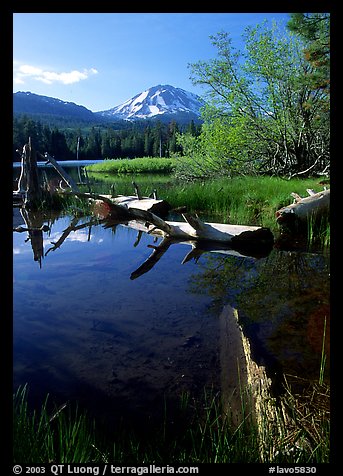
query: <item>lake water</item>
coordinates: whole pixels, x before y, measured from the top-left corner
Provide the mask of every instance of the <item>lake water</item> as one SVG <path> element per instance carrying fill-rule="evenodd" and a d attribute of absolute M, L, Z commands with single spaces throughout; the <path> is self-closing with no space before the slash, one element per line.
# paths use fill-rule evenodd
<path fill-rule="evenodd" d="M 69 167 L 76 168 L 81 167 L 97 163 L 100 163 L 104 161 L 95 159 L 93 160 L 73 160 L 57 161 L 57 163 L 63 167 L 64 167 L 71 168 Z M 38 161 L 37 163 L 38 167 L 50 168 L 54 167 L 51 164 L 44 161 Z M 21 166 L 21 162 L 14 162 L 13 164 L 13 168 L 20 168 Z"/>
<path fill-rule="evenodd" d="M 275 247 L 261 257 L 250 256 L 226 249 L 192 250 L 191 243 L 173 243 L 157 260 L 155 248 L 162 240 L 124 225 L 98 221 L 94 217 L 44 216 L 37 212 L 25 217 L 34 226 L 50 225 L 50 232 L 13 233 L 13 272 L 14 282 L 13 361 L 14 389 L 28 382 L 30 402 L 39 405 L 48 393 L 57 404 L 76 401 L 97 417 L 111 423 L 120 421 L 137 426 L 159 421 L 163 418 L 166 402 L 169 409 L 176 408 L 183 393 L 187 392 L 196 400 L 202 400 L 205 388 L 221 393 L 238 356 L 230 355 L 231 362 L 223 362 L 223 350 L 231 336 L 223 334 L 224 309 L 236 309 L 241 333 L 249 342 L 252 359 L 266 371 L 272 382 L 272 391 L 279 392 L 282 374 L 292 375 L 299 383 L 302 379 L 318 381 L 322 354 L 324 326 L 326 331 L 325 348 L 326 359 L 325 380 L 329 380 L 330 358 L 329 328 L 330 324 L 329 255 L 280 250 Z M 15 226 L 25 223 L 19 209 L 14 209 Z M 71 169 L 74 177 L 79 177 L 79 170 Z M 14 181 L 19 173 L 18 168 L 14 173 Z"/>
<path fill-rule="evenodd" d="M 31 221 L 38 226 L 44 223 L 50 226 L 50 232 L 38 232 L 38 236 L 28 239 L 27 233 L 13 233 L 14 273 L 14 386 L 29 383 L 31 401 L 38 402 L 48 393 L 58 402 L 77 401 L 95 415 L 109 421 L 142 422 L 160 418 L 166 401 L 172 406 L 186 390 L 196 399 L 201 399 L 205 387 L 220 392 L 223 385 L 221 353 L 221 311 L 228 305 L 238 311 L 239 323 L 250 344 L 253 358 L 258 365 L 263 365 L 277 388 L 283 372 L 303 378 L 318 380 L 325 318 L 327 323 L 326 336 L 329 336 L 329 259 L 325 255 L 273 250 L 265 257 L 258 258 L 211 250 L 181 264 L 192 248 L 189 244 L 174 243 L 153 266 L 142 268 L 146 272 L 136 273 L 161 241 L 143 233 L 137 241 L 137 231 L 126 226 L 98 223 L 91 217 L 75 218 L 71 216 L 47 218 L 36 213 Z M 326 343 L 326 377 L 329 369 L 329 339 Z M 21 220 L 16 209 L 16 223 Z M 74 231 L 64 232 L 72 225 Z"/>

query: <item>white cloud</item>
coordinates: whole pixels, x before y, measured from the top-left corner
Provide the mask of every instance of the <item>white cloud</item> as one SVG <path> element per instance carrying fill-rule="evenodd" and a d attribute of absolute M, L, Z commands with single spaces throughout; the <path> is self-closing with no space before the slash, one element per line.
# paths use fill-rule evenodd
<path fill-rule="evenodd" d="M 41 68 L 30 65 L 25 64 L 19 65 L 16 61 L 14 64 L 14 76 L 13 80 L 15 84 L 25 84 L 25 79 L 31 79 L 36 80 L 42 82 L 46 84 L 52 84 L 56 82 L 59 82 L 66 85 L 76 83 L 82 80 L 86 79 L 90 76 L 99 73 L 95 68 L 85 69 L 81 71 L 75 70 L 68 72 L 64 72 L 46 71 Z"/>
<path fill-rule="evenodd" d="M 66 242 L 88 242 L 89 240 L 89 236 L 88 229 L 83 229 L 85 230 L 77 230 L 73 232 L 67 237 Z M 48 237 L 44 239 L 43 238 L 43 243 L 44 247 L 46 247 L 50 248 L 52 245 L 52 243 L 56 243 L 61 236 L 61 232 L 54 232 Z M 98 238 L 91 235 L 90 241 L 95 244 L 99 244 L 103 242 L 103 238 Z"/>

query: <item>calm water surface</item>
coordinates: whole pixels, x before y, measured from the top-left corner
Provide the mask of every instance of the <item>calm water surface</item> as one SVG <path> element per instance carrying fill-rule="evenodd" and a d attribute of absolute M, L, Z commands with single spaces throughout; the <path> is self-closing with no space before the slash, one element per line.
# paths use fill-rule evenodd
<path fill-rule="evenodd" d="M 179 405 L 181 395 L 186 391 L 196 400 L 202 401 L 205 388 L 221 393 L 226 385 L 226 376 L 233 364 L 223 361 L 230 335 L 222 335 L 226 317 L 224 309 L 237 309 L 241 331 L 249 340 L 253 361 L 265 368 L 277 393 L 283 372 L 300 382 L 304 379 L 318 380 L 322 353 L 324 326 L 326 331 L 325 348 L 326 359 L 325 376 L 328 381 L 330 362 L 329 344 L 330 306 L 329 283 L 329 257 L 324 255 L 274 249 L 263 257 L 243 256 L 231 250 L 193 251 L 190 244 L 174 243 L 163 254 L 153 250 L 162 241 L 123 225 L 100 223 L 89 217 L 60 216 L 48 217 L 36 213 L 29 217 L 32 226 L 50 225 L 50 232 L 35 232 L 30 238 L 27 232 L 13 234 L 14 260 L 14 387 L 28 383 L 31 403 L 39 406 L 48 392 L 57 404 L 76 401 L 97 417 L 109 422 L 122 422 L 142 425 L 163 419 L 166 403 L 173 419 L 173 409 Z M 166 177 L 140 177 L 133 177 L 143 189 L 156 186 L 161 191 Z M 116 193 L 132 193 L 132 177 L 115 177 Z M 96 191 L 109 193 L 113 177 L 91 178 Z M 67 170 L 76 182 L 84 179 L 81 169 L 71 162 Z M 40 172 L 59 185 L 60 179 L 50 167 L 40 167 Z M 24 224 L 18 208 L 14 213 L 14 225 Z M 14 168 L 14 186 L 20 169 Z M 235 356 L 229 352 L 229 359 L 236 360 Z"/>
<path fill-rule="evenodd" d="M 327 323 L 326 336 L 329 336 L 329 258 L 325 255 L 274 250 L 261 259 L 208 251 L 181 264 L 191 249 L 189 244 L 173 243 L 154 265 L 146 268 L 144 273 L 135 273 L 154 251 L 153 247 L 161 242 L 144 233 L 138 238 L 137 231 L 124 225 L 110 226 L 94 223 L 84 226 L 91 218 L 57 217 L 49 220 L 36 214 L 36 224 L 48 223 L 51 229 L 30 241 L 26 233 L 13 233 L 14 263 L 14 387 L 28 382 L 32 401 L 40 402 L 48 392 L 57 402 L 76 401 L 99 417 L 137 421 L 161 416 L 165 401 L 177 401 L 185 390 L 200 400 L 205 388 L 221 389 L 220 330 L 220 315 L 224 306 L 229 305 L 237 309 L 242 330 L 249 339 L 254 360 L 265 368 L 275 383 L 283 372 L 305 378 L 318 379 L 319 374 L 325 318 Z M 326 374 L 329 369 L 329 343 L 327 338 L 325 350 L 327 354 Z M 74 231 L 62 234 L 73 223 Z M 15 221 L 20 221 L 17 209 Z"/>

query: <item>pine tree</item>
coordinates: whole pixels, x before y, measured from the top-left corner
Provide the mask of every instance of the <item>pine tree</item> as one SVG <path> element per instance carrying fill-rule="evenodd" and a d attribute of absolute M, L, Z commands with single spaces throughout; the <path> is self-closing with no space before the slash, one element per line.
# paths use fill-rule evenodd
<path fill-rule="evenodd" d="M 301 37 L 305 43 L 304 54 L 306 60 L 310 63 L 312 70 L 307 76 L 307 79 L 313 88 L 325 90 L 329 93 L 330 89 L 330 13 L 293 13 L 287 25 L 289 29 Z"/>

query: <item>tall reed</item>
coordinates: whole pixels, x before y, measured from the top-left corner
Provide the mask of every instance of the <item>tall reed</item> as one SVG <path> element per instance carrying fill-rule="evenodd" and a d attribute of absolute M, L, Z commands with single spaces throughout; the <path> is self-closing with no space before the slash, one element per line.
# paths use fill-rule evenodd
<path fill-rule="evenodd" d="M 53 462 L 66 463 L 81 463 L 90 462 L 97 457 L 94 442 L 94 421 L 90 420 L 85 412 L 80 412 L 77 407 L 73 412 L 67 405 L 48 412 L 48 395 L 45 399 L 39 411 L 30 411 L 28 404 L 28 389 L 25 385 L 18 389 L 14 396 L 13 408 L 14 412 L 13 438 L 14 458 L 14 463 L 27 464 L 32 464 Z"/>
<path fill-rule="evenodd" d="M 148 437 L 140 437 L 131 430 L 123 428 L 113 434 L 113 439 L 104 440 L 93 422 L 85 413 L 64 408 L 48 414 L 46 398 L 39 412 L 29 412 L 27 401 L 27 386 L 19 388 L 14 397 L 14 463 L 31 464 L 54 462 L 59 463 L 77 463 L 113 462 L 125 464 L 141 464 L 154 463 L 169 464 L 259 462 L 316 463 L 329 462 L 329 413 L 327 409 L 328 392 L 321 385 L 301 397 L 293 394 L 290 387 L 286 388 L 281 404 L 276 404 L 276 400 L 265 401 L 261 417 L 258 426 L 246 404 L 246 400 L 242 401 L 244 417 L 239 425 L 235 426 L 223 411 L 219 395 L 205 389 L 203 402 L 195 402 L 189 394 L 184 394 L 180 400 L 179 414 L 169 415 L 169 409 L 165 406 L 165 417 L 159 429 Z M 169 422 L 177 417 L 183 421 L 183 431 L 175 433 L 174 425 Z M 270 418 L 270 405 L 274 405 L 273 418 Z M 320 396 L 319 409 L 313 404 Z M 261 440 L 261 434 L 266 436 Z"/>

